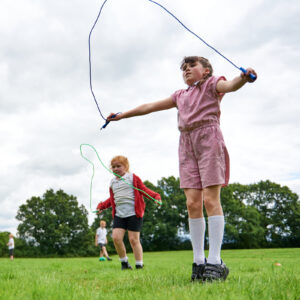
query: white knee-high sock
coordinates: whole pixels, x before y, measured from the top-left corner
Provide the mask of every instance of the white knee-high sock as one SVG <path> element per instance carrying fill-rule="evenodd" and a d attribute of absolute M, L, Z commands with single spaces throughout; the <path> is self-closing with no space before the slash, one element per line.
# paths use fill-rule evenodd
<path fill-rule="evenodd" d="M 194 258 L 194 262 L 198 265 L 200 264 L 204 264 L 205 261 L 204 244 L 205 231 L 206 227 L 205 218 L 199 218 L 193 219 L 189 218 L 189 226 L 191 239 L 193 250 Z"/>
<path fill-rule="evenodd" d="M 143 260 L 138 261 L 137 259 L 135 263 L 136 263 L 136 265 L 144 266 L 143 265 Z"/>
<path fill-rule="evenodd" d="M 127 262 L 128 261 L 128 257 L 126 256 L 122 258 L 120 258 L 121 263 L 122 262 Z"/>
<path fill-rule="evenodd" d="M 224 216 L 217 215 L 219 216 L 212 216 L 208 217 L 208 223 L 209 245 L 209 254 L 207 262 L 211 264 L 221 264 L 221 260 L 220 255 L 223 238 L 224 232 Z"/>

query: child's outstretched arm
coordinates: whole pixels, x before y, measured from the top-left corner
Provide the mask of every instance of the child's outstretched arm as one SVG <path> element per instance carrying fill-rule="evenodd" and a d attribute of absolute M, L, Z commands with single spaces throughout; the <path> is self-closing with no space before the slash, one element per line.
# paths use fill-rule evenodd
<path fill-rule="evenodd" d="M 257 75 L 255 71 L 251 68 L 247 68 L 247 70 L 246 74 L 242 72 L 241 74 L 233 79 L 228 81 L 224 80 L 219 80 L 216 87 L 217 92 L 222 93 L 226 93 L 235 91 L 241 88 L 245 83 L 249 82 L 253 82 L 253 81 L 250 76 L 250 73 L 256 76 L 257 78 Z"/>
<path fill-rule="evenodd" d="M 104 210 L 112 206 L 111 199 L 112 198 L 109 198 L 103 202 L 101 202 L 98 204 L 96 209 L 98 210 L 98 214 L 99 214 Z"/>
<path fill-rule="evenodd" d="M 122 119 L 127 118 L 144 115 L 154 112 L 158 111 L 165 110 L 175 107 L 175 105 L 171 97 L 166 98 L 166 99 L 154 102 L 143 104 L 137 107 L 125 112 L 118 114 L 114 117 L 115 113 L 111 113 L 107 118 L 107 121 L 117 121 Z"/>

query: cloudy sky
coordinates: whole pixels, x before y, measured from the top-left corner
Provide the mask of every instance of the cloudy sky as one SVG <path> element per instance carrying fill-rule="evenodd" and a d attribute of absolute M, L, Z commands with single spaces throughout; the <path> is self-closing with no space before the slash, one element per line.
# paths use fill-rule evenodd
<path fill-rule="evenodd" d="M 88 35 L 103 2 L 94 0 L 85 1 L 73 0 L 1 0 L 0 9 L 0 159 L 0 231 L 10 231 L 16 234 L 18 222 L 15 218 L 19 206 L 34 196 L 42 196 L 47 189 L 63 189 L 66 193 L 74 195 L 90 211 L 89 185 L 92 172 L 91 166 L 80 155 L 80 144 L 85 143 L 93 145 L 106 166 L 114 155 L 121 154 L 128 157 L 133 171 L 143 179 L 155 183 L 163 177 L 178 176 L 177 150 L 179 133 L 176 126 L 177 113 L 175 109 L 112 123 L 104 130 L 99 130 L 103 123 L 89 89 L 88 48 Z M 234 62 L 238 66 L 255 68 L 259 80 L 223 97 L 222 106 L 221 126 L 231 158 L 231 182 L 249 184 L 268 179 L 285 186 L 300 195 L 300 81 L 300 2 L 295 0 L 218 1 L 178 0 L 163 0 L 159 2 L 171 11 L 192 30 Z M 179 67 L 182 57 L 186 55 L 202 55 L 211 61 L 216 75 L 224 75 L 229 79 L 239 75 L 239 71 L 193 36 L 160 8 L 147 0 L 108 0 L 92 36 L 92 70 L 94 91 L 104 116 L 112 112 L 124 111 L 142 103 L 164 99 L 177 90 L 185 87 Z M 83 147 L 84 154 L 96 164 L 96 172 L 91 206 L 93 211 L 98 202 L 107 198 L 109 182 L 112 175 L 101 166 L 91 148 Z M 91 211 L 88 218 L 92 222 L 94 216 Z"/>

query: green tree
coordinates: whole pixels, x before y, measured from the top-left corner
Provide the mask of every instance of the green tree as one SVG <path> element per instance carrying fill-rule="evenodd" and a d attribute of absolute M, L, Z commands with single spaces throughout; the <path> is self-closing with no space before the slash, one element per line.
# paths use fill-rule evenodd
<path fill-rule="evenodd" d="M 91 239 L 91 233 L 89 229 L 87 216 L 88 212 L 83 205 L 79 206 L 76 197 L 67 194 L 61 190 L 55 192 L 51 189 L 46 191 L 42 198 L 38 197 L 33 197 L 20 206 L 16 217 L 20 222 L 18 228 L 19 236 L 28 243 L 34 246 L 38 246 L 43 255 L 86 255 L 86 251 Z"/>
<path fill-rule="evenodd" d="M 225 238 L 224 236 L 225 245 L 243 248 L 253 248 L 270 246 L 275 247 L 300 246 L 300 233 L 299 229 L 300 219 L 300 207 L 298 195 L 292 192 L 288 187 L 273 183 L 268 180 L 257 183 L 248 185 L 232 184 L 222 190 L 221 197 L 226 221 Z"/>
<path fill-rule="evenodd" d="M 8 248 L 7 244 L 9 239 L 9 232 L 0 232 L 0 257 L 3 257 L 8 256 Z"/>
<path fill-rule="evenodd" d="M 31 247 L 25 243 L 25 241 L 17 237 L 14 237 L 15 248 L 14 255 L 17 257 L 25 257 L 32 256 L 30 257 L 36 256 L 37 252 L 38 254 L 38 249 L 35 247 Z M 0 232 L 0 257 L 8 257 L 9 253 L 7 244 L 9 239 L 9 232 Z"/>
<path fill-rule="evenodd" d="M 143 228 L 141 234 L 141 238 L 145 251 L 174 250 L 183 248 L 183 242 L 179 235 L 181 233 L 185 233 L 188 231 L 188 227 L 186 203 L 185 197 L 183 191 L 179 186 L 179 179 L 172 176 L 167 178 L 163 177 L 155 187 L 151 182 L 146 181 L 145 185 L 160 194 L 162 199 L 162 205 L 160 206 L 151 200 L 146 199 L 146 211 L 145 211 Z M 190 249 L 190 242 L 188 242 L 188 246 Z"/>
<path fill-rule="evenodd" d="M 261 223 L 262 216 L 255 207 L 247 206 L 244 201 L 248 195 L 249 188 L 247 185 L 235 184 L 231 184 L 221 190 L 221 198 L 225 221 L 225 228 L 223 248 L 258 248 L 266 245 L 265 240 L 265 231 Z"/>
<path fill-rule="evenodd" d="M 266 181 L 261 181 L 256 184 L 249 185 L 249 191 L 246 199 L 246 203 L 256 208 L 262 216 L 262 225 L 266 231 L 266 240 L 273 246 L 296 246 L 300 247 L 300 204 L 298 195 L 294 193 L 286 186 L 281 186 L 268 180 Z"/>

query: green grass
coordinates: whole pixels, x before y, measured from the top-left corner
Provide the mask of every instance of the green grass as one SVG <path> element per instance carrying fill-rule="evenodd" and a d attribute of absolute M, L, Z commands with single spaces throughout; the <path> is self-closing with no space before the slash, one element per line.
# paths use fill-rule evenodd
<path fill-rule="evenodd" d="M 6 259 L 0 259 L 0 299 L 10 300 L 25 299 L 87 299 L 103 299 L 107 300 L 116 299 L 147 299 L 176 299 L 180 300 L 201 299 L 256 299 L 300 299 L 300 249 L 256 249 L 252 250 L 222 250 L 222 257 L 230 269 L 230 273 L 226 281 L 221 283 L 189 283 L 191 271 L 192 251 L 158 252 L 144 253 L 145 268 L 143 270 L 121 271 L 118 257 L 113 255 L 113 262 L 99 262 L 97 258 L 35 259 L 25 259 L 17 258 L 13 261 Z M 129 261 L 134 265 L 133 255 L 129 253 Z M 273 264 L 277 262 L 281 263 L 279 267 Z"/>

